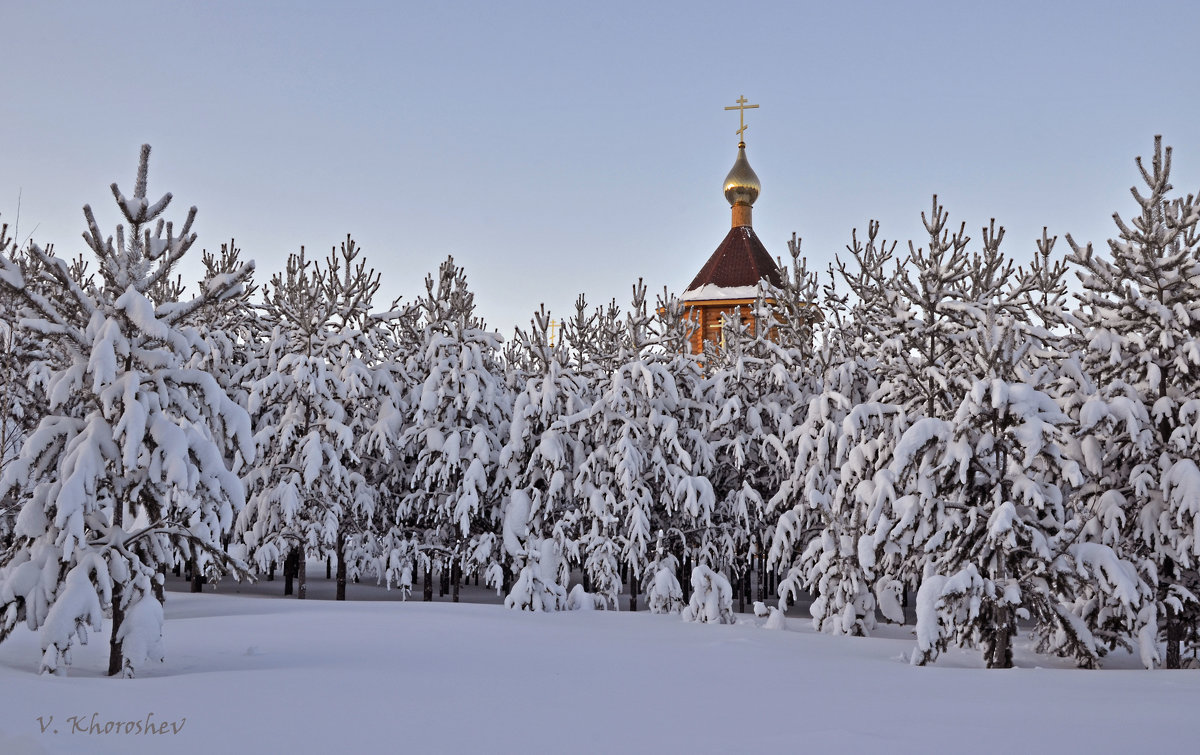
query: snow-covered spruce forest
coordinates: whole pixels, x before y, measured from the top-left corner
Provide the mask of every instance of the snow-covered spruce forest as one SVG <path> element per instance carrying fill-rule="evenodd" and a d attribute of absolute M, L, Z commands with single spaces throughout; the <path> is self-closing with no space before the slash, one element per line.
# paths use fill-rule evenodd
<path fill-rule="evenodd" d="M 109 673 L 129 675 L 162 657 L 164 574 L 177 569 L 202 582 L 284 574 L 286 586 L 305 598 L 306 559 L 328 559 L 336 570 L 338 599 L 354 580 L 380 581 L 414 600 L 474 579 L 495 588 L 509 608 L 536 611 L 619 608 L 676 613 L 691 622 L 731 622 L 752 589 L 779 602 L 754 607 L 772 626 L 799 597 L 812 598 L 812 625 L 826 633 L 858 635 L 915 614 L 914 664 L 932 663 L 951 646 L 976 648 L 988 667 L 1010 667 L 1017 632 L 1035 639 L 1037 650 L 1093 668 L 1114 648 L 1132 652 L 1147 667 L 1189 665 L 1198 654 L 1200 460 L 1200 198 L 1176 194 L 1169 183 L 1171 152 L 1156 140 L 1127 210 L 1115 214 L 1114 238 L 1100 247 L 1050 236 L 1014 252 L 993 220 L 975 237 L 934 199 L 923 219 L 929 236 L 900 247 L 871 222 L 826 271 L 809 271 L 794 239 L 783 289 L 764 289 L 748 327 L 731 317 L 718 346 L 700 355 L 684 354 L 691 325 L 678 298 L 634 285 L 631 304 L 595 306 L 583 297 L 557 330 L 544 310 L 507 340 L 478 319 L 465 272 L 448 259 L 425 280 L 425 293 L 412 301 L 378 302 L 380 278 L 351 237 L 322 260 L 299 252 L 278 272 L 256 271 L 232 241 L 203 256 L 204 279 L 185 287 L 175 268 L 195 247 L 194 207 L 171 223 L 172 196 L 148 193 L 148 147 L 143 147 L 132 194 L 110 187 L 125 222 L 109 231 L 84 207 L 86 254 L 74 260 L 0 234 L 1 478 L 0 642 L 22 624 L 39 633 L 43 672 L 65 673 L 74 647 L 108 628 Z"/>

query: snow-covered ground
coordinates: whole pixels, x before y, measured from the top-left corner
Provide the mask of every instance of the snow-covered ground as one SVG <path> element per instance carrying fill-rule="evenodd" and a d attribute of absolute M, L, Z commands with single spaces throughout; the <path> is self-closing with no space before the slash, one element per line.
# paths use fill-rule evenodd
<path fill-rule="evenodd" d="M 735 626 L 687 624 L 675 616 L 606 612 L 520 613 L 492 603 L 402 602 L 374 585 L 351 585 L 348 603 L 321 600 L 332 588 L 322 572 L 310 581 L 310 601 L 280 598 L 280 580 L 239 588 L 227 582 L 203 594 L 169 592 L 166 607 L 166 662 L 132 680 L 105 678 L 107 635 L 76 652 L 68 677 L 37 676 L 37 636 L 21 628 L 0 649 L 0 753 L 167 753 L 488 752 L 905 752 L 922 753 L 1051 752 L 1128 753 L 1196 750 L 1200 673 L 1138 670 L 1129 656 L 1110 658 L 1105 671 L 1080 671 L 1032 654 L 1019 642 L 1016 670 L 987 671 L 972 652 L 947 653 L 934 667 L 914 668 L 904 661 L 914 645 L 910 627 L 884 627 L 869 640 L 816 635 L 804 619 L 790 617 L 788 631 L 766 631 L 752 615 L 741 615 Z M 483 600 L 484 592 L 469 587 L 464 599 Z"/>

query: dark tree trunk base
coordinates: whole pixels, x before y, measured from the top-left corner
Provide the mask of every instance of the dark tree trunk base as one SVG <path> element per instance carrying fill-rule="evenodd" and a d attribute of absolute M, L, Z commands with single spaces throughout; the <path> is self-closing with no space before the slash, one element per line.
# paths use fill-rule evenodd
<path fill-rule="evenodd" d="M 294 548 L 288 553 L 283 566 L 283 573 L 285 582 L 284 591 L 285 596 L 294 594 L 294 579 L 298 572 L 299 566 L 299 550 Z M 274 569 L 274 565 L 272 565 L 272 572 Z"/>
<path fill-rule="evenodd" d="M 1011 606 L 997 611 L 994 641 L 985 647 L 986 664 L 988 668 L 999 668 L 1008 669 L 1013 667 L 1012 640 L 1015 634 L 1015 626 L 1013 622 L 1013 610 Z"/>
<path fill-rule="evenodd" d="M 336 556 L 337 560 L 336 583 L 336 600 L 343 601 L 346 599 L 347 569 L 344 550 L 345 546 L 345 541 L 344 537 L 340 532 L 337 541 L 337 551 Z M 327 574 L 329 569 L 330 562 L 327 556 Z"/>
<path fill-rule="evenodd" d="M 153 592 L 155 597 L 161 605 L 165 605 L 165 592 L 164 587 L 167 568 L 164 563 L 158 570 L 158 577 L 153 584 Z"/>
<path fill-rule="evenodd" d="M 1182 669 L 1182 660 L 1181 647 L 1184 635 L 1184 628 L 1183 624 L 1173 610 L 1169 608 L 1166 626 L 1166 650 L 1165 669 Z"/>
<path fill-rule="evenodd" d="M 123 642 L 117 639 L 124 617 L 124 610 L 121 606 L 123 595 L 123 587 L 119 584 L 114 584 L 112 590 L 112 626 L 110 638 L 110 652 L 108 670 L 108 676 L 116 676 L 122 673 L 124 664 L 123 651 Z"/>
<path fill-rule="evenodd" d="M 205 579 L 197 564 L 193 562 L 190 568 L 191 574 L 190 587 L 189 591 L 192 593 L 199 593 L 203 592 L 203 587 Z"/>

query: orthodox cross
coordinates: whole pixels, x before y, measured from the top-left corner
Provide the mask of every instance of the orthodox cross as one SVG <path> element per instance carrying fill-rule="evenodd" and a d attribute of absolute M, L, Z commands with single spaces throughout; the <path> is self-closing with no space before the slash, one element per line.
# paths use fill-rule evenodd
<path fill-rule="evenodd" d="M 562 325 L 556 320 L 552 319 L 550 323 L 550 342 L 549 346 L 553 348 L 556 344 L 556 338 L 555 338 L 557 330 Z"/>
<path fill-rule="evenodd" d="M 740 126 L 736 133 L 738 134 L 740 142 L 744 142 L 743 134 L 747 127 L 744 122 L 744 109 L 751 109 L 760 107 L 756 104 L 751 105 L 747 104 L 748 100 L 742 94 L 736 102 L 739 104 L 733 106 L 726 106 L 724 110 L 738 110 Z"/>

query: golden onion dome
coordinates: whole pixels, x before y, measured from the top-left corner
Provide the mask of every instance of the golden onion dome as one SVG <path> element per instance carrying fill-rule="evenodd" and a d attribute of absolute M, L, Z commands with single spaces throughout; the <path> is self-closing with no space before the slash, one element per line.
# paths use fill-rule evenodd
<path fill-rule="evenodd" d="M 745 142 L 739 143 L 737 158 L 724 183 L 724 195 L 731 205 L 753 205 L 761 190 L 761 186 L 758 178 L 747 159 L 745 151 Z"/>

